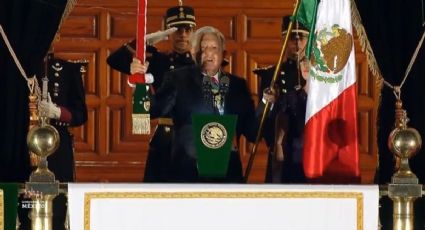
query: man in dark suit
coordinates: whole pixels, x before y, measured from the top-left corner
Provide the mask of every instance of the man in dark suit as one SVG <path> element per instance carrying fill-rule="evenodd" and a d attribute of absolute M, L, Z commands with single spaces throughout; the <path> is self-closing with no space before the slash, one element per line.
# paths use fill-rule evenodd
<path fill-rule="evenodd" d="M 162 82 L 164 73 L 182 67 L 194 64 L 190 51 L 190 38 L 196 25 L 194 11 L 192 7 L 179 5 L 168 9 L 165 18 L 167 31 L 154 33 L 147 41 L 147 49 L 146 58 L 149 63 L 147 72 L 153 75 L 154 79 L 153 83 L 147 78 L 147 82 L 152 84 L 154 90 L 158 89 Z M 171 149 L 171 137 L 173 133 L 173 122 L 168 114 L 165 114 L 158 119 L 158 125 L 152 138 L 150 144 L 144 176 L 144 182 L 167 182 L 168 177 L 169 161 Z M 135 49 L 135 40 L 130 43 L 126 44 L 110 55 L 107 60 L 108 64 L 113 68 L 127 74 L 132 74 L 141 71 L 136 65 L 131 66 Z M 172 51 L 164 53 L 160 52 L 152 45 L 159 41 L 163 40 L 168 34 L 172 43 Z"/>
<path fill-rule="evenodd" d="M 156 117 L 171 113 L 175 129 L 172 144 L 172 172 L 169 180 L 173 182 L 205 182 L 205 179 L 198 176 L 197 159 L 192 130 L 192 114 L 229 114 L 237 116 L 235 145 L 232 149 L 226 177 L 214 182 L 228 182 L 239 183 L 243 181 L 242 172 L 242 166 L 237 145 L 239 137 L 243 134 L 250 142 L 255 140 L 257 129 L 257 120 L 255 116 L 255 109 L 245 80 L 222 70 L 222 66 L 225 50 L 225 40 L 223 34 L 213 27 L 203 27 L 196 31 L 192 43 L 197 64 L 192 66 L 185 67 L 166 73 L 163 83 L 152 100 L 151 116 Z"/>
<path fill-rule="evenodd" d="M 307 95 L 305 89 L 306 82 L 300 69 L 300 65 L 309 32 L 307 29 L 296 21 L 293 21 L 293 29 L 289 37 L 281 68 L 278 74 L 276 82 L 276 88 L 278 88 L 280 95 L 276 103 L 264 125 L 264 137 L 269 149 L 266 177 L 265 179 L 266 183 L 301 183 L 305 182 L 302 163 L 303 139 L 303 134 L 305 115 L 305 110 Z M 260 93 L 270 85 L 276 66 L 257 69 L 253 72 L 260 77 Z M 284 16 L 282 22 L 282 37 L 286 36 L 290 21 L 290 16 Z"/>

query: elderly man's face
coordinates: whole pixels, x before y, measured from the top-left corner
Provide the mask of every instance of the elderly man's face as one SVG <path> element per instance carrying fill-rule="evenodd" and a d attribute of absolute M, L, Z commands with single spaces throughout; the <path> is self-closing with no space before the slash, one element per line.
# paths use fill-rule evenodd
<path fill-rule="evenodd" d="M 203 71 L 207 74 L 211 76 L 217 73 L 220 68 L 221 64 L 223 60 L 223 50 L 217 36 L 216 35 L 211 33 L 206 33 L 208 34 L 203 35 L 202 39 L 200 43 L 201 60 Z"/>
<path fill-rule="evenodd" d="M 193 28 L 187 25 L 188 26 L 182 26 L 176 27 L 179 29 L 178 30 L 171 34 L 170 39 L 172 40 L 174 52 L 175 51 L 179 53 L 189 52 L 191 48 L 190 39 L 191 36 L 193 32 Z"/>

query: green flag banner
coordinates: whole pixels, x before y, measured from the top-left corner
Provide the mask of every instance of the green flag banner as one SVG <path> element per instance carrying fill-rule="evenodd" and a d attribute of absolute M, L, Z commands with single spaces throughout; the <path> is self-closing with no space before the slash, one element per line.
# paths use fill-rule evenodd
<path fill-rule="evenodd" d="M 310 58 L 311 51 L 312 47 L 312 42 L 314 38 L 317 10 L 317 4 L 318 6 L 317 0 L 301 0 L 300 4 L 294 16 L 297 21 L 302 24 L 309 29 L 309 36 L 308 41 L 306 47 L 306 58 Z"/>
<path fill-rule="evenodd" d="M 198 175 L 201 177 L 212 178 L 221 178 L 226 176 L 228 168 L 229 161 L 233 138 L 235 134 L 237 115 L 204 115 L 198 114 L 192 116 L 193 132 L 197 154 Z"/>
<path fill-rule="evenodd" d="M 18 190 L 19 184 L 15 183 L 0 183 L 0 190 L 2 194 L 3 195 L 0 195 L 1 200 L 0 201 L 0 229 L 16 229 L 16 223 L 18 203 Z"/>
<path fill-rule="evenodd" d="M 149 115 L 150 108 L 149 85 L 145 84 L 137 83 L 133 95 L 133 107 L 132 122 L 133 134 L 150 134 L 150 113 Z"/>

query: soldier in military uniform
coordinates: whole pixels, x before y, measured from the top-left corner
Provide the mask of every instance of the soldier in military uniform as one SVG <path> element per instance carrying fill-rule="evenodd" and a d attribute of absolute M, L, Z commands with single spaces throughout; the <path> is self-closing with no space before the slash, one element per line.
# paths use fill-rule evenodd
<path fill-rule="evenodd" d="M 163 38 L 155 38 L 153 42 L 148 42 L 146 57 L 149 64 L 147 73 L 151 73 L 155 79 L 152 85 L 154 89 L 158 89 L 162 83 L 164 73 L 182 67 L 194 64 L 191 53 L 190 37 L 196 25 L 195 18 L 194 9 L 188 6 L 182 6 L 181 1 L 179 6 L 169 8 L 166 13 L 165 21 L 167 30 L 161 36 L 166 36 L 170 28 L 176 27 L 178 29 L 170 34 L 170 39 L 172 43 L 172 51 L 165 53 L 159 52 L 153 45 L 154 42 L 162 40 Z M 173 132 L 173 121 L 169 118 L 168 114 L 164 114 L 158 121 L 158 125 L 150 142 L 150 146 L 144 176 L 144 182 L 167 182 L 171 147 L 171 136 Z M 131 65 L 135 51 L 135 40 L 130 43 L 126 44 L 113 53 L 108 57 L 107 62 L 112 68 L 127 74 L 133 74 L 141 70 Z"/>
<path fill-rule="evenodd" d="M 272 108 L 271 115 L 265 122 L 264 127 L 264 136 L 266 143 L 269 148 L 269 153 L 265 183 L 280 183 L 284 182 L 291 183 L 301 183 L 305 181 L 305 177 L 303 172 L 302 159 L 303 134 L 305 115 L 305 108 L 307 95 L 305 89 L 306 82 L 300 69 L 299 65 L 303 56 L 308 34 L 308 30 L 295 20 L 293 28 L 288 40 L 287 47 L 281 68 L 278 74 L 275 87 L 279 90 L 280 95 L 277 101 Z M 276 67 L 271 65 L 270 67 L 255 69 L 254 73 L 260 77 L 260 94 L 269 87 Z M 290 16 L 284 16 L 282 22 L 282 36 L 285 37 L 290 20 Z"/>
<path fill-rule="evenodd" d="M 75 182 L 75 176 L 74 150 L 73 141 L 73 137 L 69 130 L 70 127 L 75 127 L 83 125 L 87 120 L 87 109 L 85 99 L 85 92 L 83 84 L 82 77 L 86 69 L 85 63 L 75 63 L 59 59 L 53 57 L 53 54 L 49 54 L 47 58 L 47 75 L 43 74 L 45 71 L 41 70 L 37 77 L 41 87 L 44 75 L 48 78 L 48 91 L 49 95 L 47 101 L 41 101 L 38 106 L 39 114 L 50 118 L 50 124 L 56 128 L 60 137 L 60 144 L 56 152 L 48 157 L 48 168 L 55 174 L 55 178 L 61 182 Z M 54 199 L 53 206 L 53 229 L 65 229 L 66 209 L 66 198 L 62 193 Z M 30 224 L 27 219 L 21 219 L 21 229 L 30 229 Z"/>
<path fill-rule="evenodd" d="M 60 144 L 58 150 L 48 157 L 49 168 L 55 175 L 56 179 L 62 182 L 75 182 L 75 176 L 74 145 L 73 135 L 70 133 L 69 128 L 83 125 L 87 120 L 87 110 L 85 98 L 85 91 L 83 83 L 83 77 L 86 70 L 86 63 L 75 63 L 55 58 L 51 54 L 48 64 L 48 89 L 51 99 L 49 102 L 40 102 L 39 109 L 41 113 L 46 112 L 50 119 L 50 123 L 58 130 L 60 138 Z M 66 197 L 62 194 L 55 198 L 53 205 L 54 214 L 53 223 L 53 229 L 64 229 L 64 224 L 66 216 Z"/>
<path fill-rule="evenodd" d="M 58 131 L 60 136 L 60 145 L 58 149 L 55 153 L 48 157 L 49 169 L 55 173 L 56 179 L 62 182 L 71 182 L 75 181 L 74 156 L 73 139 L 72 135 L 69 131 L 69 127 L 75 127 L 83 125 L 87 120 L 87 109 L 85 99 L 85 91 L 82 77 L 86 70 L 86 63 L 75 63 L 59 59 L 53 57 L 53 54 L 49 54 L 47 69 L 49 100 L 39 102 L 39 108 L 40 114 L 46 113 L 50 119 L 50 124 L 54 126 Z M 43 82 L 41 77 L 38 82 Z M 40 77 L 45 75 L 38 75 Z"/>

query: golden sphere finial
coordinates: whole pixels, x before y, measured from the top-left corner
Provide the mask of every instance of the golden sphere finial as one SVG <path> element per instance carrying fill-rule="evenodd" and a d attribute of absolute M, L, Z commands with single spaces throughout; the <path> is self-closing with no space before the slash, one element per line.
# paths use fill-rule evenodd
<path fill-rule="evenodd" d="M 388 146 L 391 151 L 396 155 L 401 158 L 410 158 L 416 154 L 420 150 L 422 143 L 421 137 L 417 130 L 412 128 L 395 128 L 391 133 L 388 140 Z"/>
<path fill-rule="evenodd" d="M 411 171 L 409 166 L 408 159 L 415 155 L 420 149 L 422 144 L 422 140 L 420 134 L 416 129 L 408 127 L 407 124 L 409 120 L 407 116 L 407 112 L 402 107 L 402 102 L 398 99 L 395 105 L 395 127 L 389 135 L 387 144 L 390 151 L 400 159 L 400 165 L 394 177 L 393 175 L 394 181 L 398 178 L 409 178 L 417 180 L 416 176 Z"/>
<path fill-rule="evenodd" d="M 27 138 L 27 144 L 30 151 L 41 157 L 46 157 L 50 155 L 56 151 L 59 145 L 60 138 L 57 130 L 52 126 L 46 123 L 45 117 L 41 117 L 42 121 L 41 125 L 37 125 L 31 128 L 28 133 Z"/>

